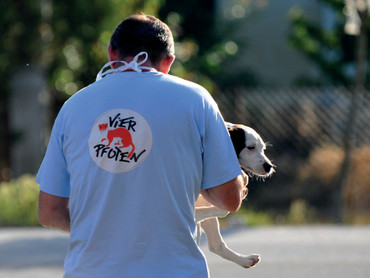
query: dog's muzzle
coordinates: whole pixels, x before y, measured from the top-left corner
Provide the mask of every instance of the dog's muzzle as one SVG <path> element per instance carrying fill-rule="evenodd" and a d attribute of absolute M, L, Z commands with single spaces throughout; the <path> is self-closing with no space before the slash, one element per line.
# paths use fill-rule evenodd
<path fill-rule="evenodd" d="M 263 165 L 263 167 L 266 173 L 270 173 L 271 169 L 272 171 L 273 165 L 269 164 L 271 163 L 265 162 Z"/>

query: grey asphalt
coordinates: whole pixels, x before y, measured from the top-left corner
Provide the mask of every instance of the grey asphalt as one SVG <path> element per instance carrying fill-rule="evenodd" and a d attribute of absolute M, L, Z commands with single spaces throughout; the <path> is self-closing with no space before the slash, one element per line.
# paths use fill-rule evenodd
<path fill-rule="evenodd" d="M 319 278 L 366 278 L 370 277 L 370 226 L 314 226 L 304 227 L 278 226 L 280 227 L 246 228 L 224 232 L 224 239 L 229 246 L 240 253 L 261 253 L 262 260 L 257 266 L 251 269 L 244 269 L 211 253 L 207 249 L 206 242 L 203 237 L 201 246 L 209 264 L 211 278 L 270 277 L 277 278 L 281 277 L 288 278 L 312 277 Z M 40 228 L 27 229 L 23 228 L 1 228 L 0 233 L 0 278 L 46 278 L 63 277 L 63 262 L 67 247 L 68 235 L 62 232 Z"/>

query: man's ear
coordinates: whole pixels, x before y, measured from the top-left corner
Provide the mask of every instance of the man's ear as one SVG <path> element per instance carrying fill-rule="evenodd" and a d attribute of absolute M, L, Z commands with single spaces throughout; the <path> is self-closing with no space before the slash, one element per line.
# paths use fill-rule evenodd
<path fill-rule="evenodd" d="M 173 55 L 169 55 L 171 56 L 168 56 L 162 61 L 160 66 L 159 71 L 165 74 L 167 74 L 170 70 L 170 68 L 175 59 L 175 56 Z"/>
<path fill-rule="evenodd" d="M 109 61 L 116 61 L 118 60 L 118 56 L 116 51 L 113 48 L 111 44 L 109 44 L 108 47 L 108 57 Z"/>

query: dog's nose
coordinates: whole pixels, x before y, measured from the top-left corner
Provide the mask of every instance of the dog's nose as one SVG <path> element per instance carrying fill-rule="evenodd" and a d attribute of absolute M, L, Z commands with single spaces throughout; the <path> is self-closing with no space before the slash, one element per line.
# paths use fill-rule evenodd
<path fill-rule="evenodd" d="M 266 173 L 270 173 L 272 167 L 273 167 L 270 163 L 266 162 L 263 164 L 263 167 L 266 172 Z"/>

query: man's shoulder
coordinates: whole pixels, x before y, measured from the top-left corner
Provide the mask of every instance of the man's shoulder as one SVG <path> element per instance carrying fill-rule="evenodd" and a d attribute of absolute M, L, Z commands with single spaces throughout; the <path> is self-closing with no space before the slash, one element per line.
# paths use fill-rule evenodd
<path fill-rule="evenodd" d="M 194 82 L 187 80 L 183 78 L 168 74 L 164 74 L 163 77 L 168 80 L 168 81 L 179 85 L 182 86 L 198 90 L 202 90 L 206 91 L 206 89 L 200 85 Z"/>
<path fill-rule="evenodd" d="M 96 82 L 94 82 L 81 89 L 75 93 L 67 99 L 63 106 L 70 107 L 68 106 L 73 106 L 76 102 L 85 101 L 87 100 L 83 98 L 88 98 L 88 92 L 93 91 L 96 89 Z"/>
<path fill-rule="evenodd" d="M 209 92 L 202 86 L 194 82 L 175 76 L 167 74 L 166 74 L 161 78 L 162 82 L 162 85 L 173 93 L 176 92 L 180 95 L 186 95 L 189 97 L 193 96 L 193 97 L 202 99 L 206 99 L 211 98 L 211 96 Z"/>

